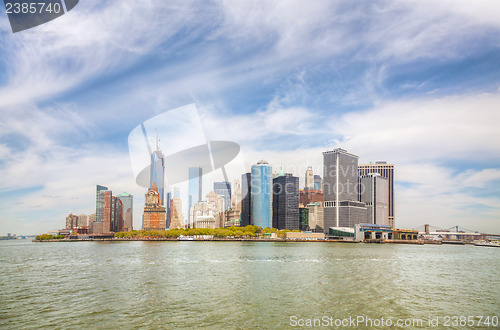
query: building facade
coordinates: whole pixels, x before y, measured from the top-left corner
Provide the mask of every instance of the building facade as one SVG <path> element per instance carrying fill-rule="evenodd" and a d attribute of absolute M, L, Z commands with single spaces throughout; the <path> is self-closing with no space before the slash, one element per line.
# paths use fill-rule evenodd
<path fill-rule="evenodd" d="M 145 202 L 143 220 L 143 230 L 166 230 L 166 208 L 162 205 L 157 188 L 154 182 L 152 186 L 145 195 Z"/>
<path fill-rule="evenodd" d="M 299 230 L 303 231 L 307 231 L 310 230 L 309 225 L 309 209 L 305 207 L 299 207 Z"/>
<path fill-rule="evenodd" d="M 305 173 L 305 189 L 314 189 L 314 174 L 312 168 L 313 167 L 308 167 L 308 168 Z"/>
<path fill-rule="evenodd" d="M 214 182 L 214 191 L 217 195 L 222 196 L 223 196 L 225 203 L 225 210 L 227 210 L 232 207 L 231 206 L 231 187 L 230 182 L 224 181 L 220 181 L 222 182 Z"/>
<path fill-rule="evenodd" d="M 322 206 L 323 204 L 323 192 L 320 190 L 311 189 L 309 190 L 301 190 L 299 193 L 299 203 L 304 206 L 308 204 L 317 202 L 321 203 Z"/>
<path fill-rule="evenodd" d="M 265 161 L 263 160 L 252 166 L 251 171 L 251 196 L 252 218 L 252 224 L 265 228 L 272 228 L 272 203 L 273 197 L 272 167 Z"/>
<path fill-rule="evenodd" d="M 322 190 L 322 179 L 320 175 L 314 175 L 314 189 L 317 190 Z"/>
<path fill-rule="evenodd" d="M 165 163 L 164 156 L 159 149 L 159 146 L 157 142 L 157 148 L 151 155 L 150 178 L 150 187 L 152 187 L 154 182 L 156 184 L 159 196 L 161 203 L 161 205 L 165 205 L 164 185 L 165 185 L 164 181 L 165 173 Z"/>
<path fill-rule="evenodd" d="M 360 178 L 361 182 L 360 189 L 361 202 L 365 203 L 367 208 L 367 222 L 365 223 L 374 224 L 389 225 L 388 206 L 389 195 L 388 192 L 389 189 L 388 180 L 377 173 L 371 173 Z"/>
<path fill-rule="evenodd" d="M 193 227 L 191 216 L 191 209 L 197 202 L 202 200 L 202 180 L 203 172 L 201 167 L 190 167 L 189 170 L 189 174 L 188 207 L 188 218 L 187 227 L 189 228 Z"/>
<path fill-rule="evenodd" d="M 292 176 L 292 174 L 287 173 L 273 179 L 273 228 L 276 228 L 280 230 L 284 229 L 291 230 L 299 230 L 299 178 Z"/>
<path fill-rule="evenodd" d="M 170 202 L 169 217 L 170 218 L 169 229 L 178 229 L 185 228 L 184 218 L 182 210 L 182 201 L 180 197 L 176 195 L 174 190 L 174 196 L 171 200 Z"/>
<path fill-rule="evenodd" d="M 108 188 L 103 186 L 97 185 L 96 194 L 96 222 L 102 223 L 103 232 L 107 233 L 111 232 L 112 222 L 112 191 L 108 190 Z"/>
<path fill-rule="evenodd" d="M 370 173 L 377 173 L 388 180 L 388 218 L 389 224 L 391 228 L 395 228 L 395 217 L 394 178 L 394 164 L 389 164 L 385 161 L 378 161 L 373 164 L 366 164 L 358 165 L 359 178 Z"/>
<path fill-rule="evenodd" d="M 327 230 L 331 227 L 352 227 L 357 223 L 361 223 L 366 221 L 366 208 L 361 205 L 362 203 L 358 202 L 358 156 L 349 153 L 340 148 L 329 151 L 323 152 L 323 162 L 324 166 L 323 181 L 324 207 L 324 229 Z"/>
<path fill-rule="evenodd" d="M 251 187 L 252 189 L 251 182 L 251 173 L 245 173 L 242 176 L 241 184 L 242 182 L 241 197 L 241 221 L 240 223 L 242 227 L 252 224 L 252 205 L 251 200 L 252 202 Z"/>
<path fill-rule="evenodd" d="M 317 202 L 316 202 L 305 205 L 307 210 L 308 210 L 308 224 L 309 230 L 316 232 L 321 232 L 325 233 L 324 214 L 324 209 L 321 203 Z M 326 229 L 327 233 L 328 229 Z"/>

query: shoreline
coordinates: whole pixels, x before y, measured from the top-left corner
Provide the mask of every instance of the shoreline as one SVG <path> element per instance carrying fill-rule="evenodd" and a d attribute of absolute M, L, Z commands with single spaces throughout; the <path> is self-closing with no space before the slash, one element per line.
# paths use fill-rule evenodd
<path fill-rule="evenodd" d="M 49 242 L 127 242 L 143 241 L 147 242 L 151 241 L 158 242 L 235 242 L 233 241 L 242 242 L 304 242 L 327 243 L 361 243 L 384 244 L 411 244 L 415 245 L 434 244 L 440 244 L 438 243 L 428 243 L 421 240 L 370 240 L 369 242 L 365 242 L 350 240 L 342 240 L 326 239 L 322 240 L 300 239 L 260 239 L 238 238 L 212 238 L 208 239 L 198 238 L 190 240 L 179 240 L 176 238 L 145 238 L 105 238 L 83 239 L 68 239 L 32 240 L 32 242 L 40 243 Z"/>

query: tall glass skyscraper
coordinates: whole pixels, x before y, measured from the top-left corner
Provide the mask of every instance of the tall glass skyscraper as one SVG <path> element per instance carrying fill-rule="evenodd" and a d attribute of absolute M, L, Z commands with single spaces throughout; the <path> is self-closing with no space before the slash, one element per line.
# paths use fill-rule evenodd
<path fill-rule="evenodd" d="M 273 178 L 273 227 L 280 229 L 295 230 L 299 230 L 299 178 L 289 173 Z"/>
<path fill-rule="evenodd" d="M 272 167 L 265 161 L 263 160 L 252 166 L 251 171 L 251 190 L 252 224 L 263 228 L 267 227 L 272 228 L 272 203 L 273 193 L 272 187 L 273 183 L 272 178 Z"/>
<path fill-rule="evenodd" d="M 187 227 L 189 228 L 193 226 L 191 216 L 191 210 L 192 206 L 196 204 L 197 202 L 202 200 L 202 176 L 203 174 L 202 167 L 190 167 L 189 170 L 189 185 L 188 216 L 188 220 Z"/>
<path fill-rule="evenodd" d="M 155 182 L 157 187 L 161 203 L 161 205 L 165 205 L 164 187 L 165 165 L 164 160 L 164 156 L 159 149 L 159 148 L 157 143 L 157 150 L 152 153 L 151 156 L 150 179 L 150 187 L 152 187 Z"/>
<path fill-rule="evenodd" d="M 123 207 L 123 226 L 122 230 L 125 231 L 132 231 L 133 229 L 133 195 L 127 194 L 129 193 L 124 192 L 124 193 L 117 195 L 117 199 L 121 200 Z"/>
<path fill-rule="evenodd" d="M 231 186 L 229 182 L 225 181 L 220 181 L 222 182 L 214 182 L 214 191 L 217 195 L 225 197 L 224 198 L 224 210 L 228 210 L 231 206 Z"/>
<path fill-rule="evenodd" d="M 241 209 L 240 224 L 242 228 L 248 225 L 252 225 L 252 219 L 251 196 L 251 173 L 246 173 L 242 175 L 241 182 Z M 236 201 L 237 203 L 240 201 Z"/>

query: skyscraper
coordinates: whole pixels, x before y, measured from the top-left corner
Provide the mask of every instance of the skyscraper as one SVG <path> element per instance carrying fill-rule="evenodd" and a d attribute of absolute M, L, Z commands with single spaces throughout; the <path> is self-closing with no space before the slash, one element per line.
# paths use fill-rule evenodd
<path fill-rule="evenodd" d="M 161 205 L 165 205 L 164 187 L 165 165 L 164 156 L 159 149 L 159 140 L 157 139 L 156 149 L 151 155 L 150 179 L 150 182 L 149 186 L 152 187 L 154 182 L 156 184 L 159 196 L 161 203 Z"/>
<path fill-rule="evenodd" d="M 360 193 L 361 197 L 361 202 L 365 203 L 367 207 L 367 223 L 374 224 L 389 225 L 388 210 L 388 206 L 389 196 L 388 191 L 389 189 L 388 180 L 377 173 L 371 173 L 361 177 Z"/>
<path fill-rule="evenodd" d="M 278 229 L 297 230 L 299 229 L 299 178 L 293 176 L 289 173 L 273 178 L 273 227 Z"/>
<path fill-rule="evenodd" d="M 145 195 L 145 202 L 143 218 L 143 230 L 166 230 L 166 207 L 162 206 L 158 191 L 155 182 Z"/>
<path fill-rule="evenodd" d="M 265 161 L 263 160 L 252 166 L 251 171 L 251 196 L 252 218 L 252 224 L 264 228 L 268 227 L 272 229 L 272 167 Z"/>
<path fill-rule="evenodd" d="M 133 229 L 133 196 L 125 192 L 120 194 L 116 197 L 122 202 L 123 208 L 123 226 L 122 230 L 125 231 L 132 231 Z"/>
<path fill-rule="evenodd" d="M 358 201 L 358 194 L 357 190 L 358 184 L 358 156 L 349 153 L 342 149 L 338 148 L 334 150 L 323 152 L 324 171 L 323 178 L 324 208 L 324 232 L 327 233 L 330 227 L 354 227 L 355 224 L 366 222 L 366 206 L 362 203 Z"/>
<path fill-rule="evenodd" d="M 97 185 L 96 194 L 96 222 L 102 223 L 102 229 L 105 234 L 111 232 L 112 204 L 112 192 L 108 188 L 103 186 Z"/>
<path fill-rule="evenodd" d="M 314 174 L 312 168 L 313 167 L 308 167 L 308 168 L 305 173 L 305 189 L 314 189 Z"/>
<path fill-rule="evenodd" d="M 224 210 L 228 210 L 231 206 L 231 187 L 230 183 L 226 181 L 221 181 L 223 182 L 214 182 L 214 192 L 218 195 L 223 197 L 225 202 L 224 209 Z"/>
<path fill-rule="evenodd" d="M 123 205 L 122 201 L 118 198 L 113 196 L 112 198 L 112 202 L 111 231 L 114 232 L 118 232 L 122 231 L 123 227 Z"/>
<path fill-rule="evenodd" d="M 170 216 L 170 220 L 169 229 L 177 229 L 184 228 L 185 226 L 184 221 L 184 217 L 182 211 L 182 201 L 179 196 L 176 195 L 175 190 L 174 191 L 174 196 L 171 201 L 170 204 L 170 211 L 169 209 Z"/>
<path fill-rule="evenodd" d="M 251 182 L 251 173 L 246 173 L 242 175 L 241 184 L 242 182 L 241 197 L 241 217 L 240 226 L 244 227 L 248 225 L 252 225 L 252 218 L 251 187 L 252 189 Z"/>
<path fill-rule="evenodd" d="M 379 173 L 381 177 L 388 178 L 388 210 L 389 224 L 393 229 L 395 226 L 395 222 L 394 183 L 394 164 L 389 164 L 385 161 L 378 161 L 373 164 L 363 164 L 358 166 L 359 177 L 366 175 L 370 173 Z"/>
<path fill-rule="evenodd" d="M 317 190 L 322 190 L 322 179 L 320 175 L 314 175 L 314 189 Z"/>
<path fill-rule="evenodd" d="M 193 226 L 191 216 L 191 210 L 192 206 L 196 204 L 197 202 L 202 200 L 202 167 L 189 167 L 189 195 L 188 200 L 188 220 L 187 227 L 189 228 Z"/>

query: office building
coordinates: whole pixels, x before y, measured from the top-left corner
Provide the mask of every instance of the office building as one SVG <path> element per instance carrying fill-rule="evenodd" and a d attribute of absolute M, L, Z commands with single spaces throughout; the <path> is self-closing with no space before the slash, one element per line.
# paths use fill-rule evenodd
<path fill-rule="evenodd" d="M 122 231 L 132 231 L 133 229 L 133 195 L 129 194 L 125 192 L 120 194 L 117 197 L 122 203 L 123 208 L 122 213 L 123 211 L 123 226 Z"/>
<path fill-rule="evenodd" d="M 97 185 L 96 194 L 96 222 L 102 222 L 103 233 L 107 233 L 111 232 L 112 212 L 112 192 L 108 188 L 103 186 Z"/>
<path fill-rule="evenodd" d="M 191 209 L 197 202 L 202 200 L 202 175 L 203 175 L 201 167 L 190 167 L 189 170 L 189 174 L 188 207 L 188 220 L 187 227 L 189 228 L 193 227 L 191 216 Z"/>
<path fill-rule="evenodd" d="M 382 177 L 377 173 L 369 173 L 371 174 L 365 175 L 360 178 L 361 182 L 360 188 L 361 202 L 365 203 L 367 208 L 367 223 L 372 224 L 389 225 L 389 219 L 388 206 L 389 196 L 388 192 L 389 188 L 388 179 Z"/>
<path fill-rule="evenodd" d="M 78 227 L 88 227 L 89 223 L 89 216 L 84 214 L 80 214 L 79 216 L 78 214 Z"/>
<path fill-rule="evenodd" d="M 165 205 L 164 185 L 165 185 L 164 181 L 165 173 L 165 163 L 164 156 L 159 149 L 159 140 L 157 138 L 156 149 L 151 155 L 150 178 L 149 186 L 152 187 L 154 182 L 156 184 L 159 196 L 161 203 L 161 205 Z"/>
<path fill-rule="evenodd" d="M 320 175 L 314 175 L 314 190 L 322 190 L 322 179 Z"/>
<path fill-rule="evenodd" d="M 280 230 L 284 229 L 291 230 L 299 230 L 299 178 L 292 176 L 292 174 L 287 173 L 273 179 L 273 211 L 272 215 L 273 219 L 273 228 L 276 228 Z"/>
<path fill-rule="evenodd" d="M 310 230 L 309 227 L 309 209 L 305 207 L 299 207 L 299 230 L 303 231 L 307 231 Z"/>
<path fill-rule="evenodd" d="M 308 204 L 305 206 L 308 211 L 308 226 L 311 231 L 320 233 L 321 232 L 325 233 L 327 230 L 327 228 L 325 232 L 324 215 L 324 209 L 321 203 L 317 202 L 313 202 L 313 203 Z"/>
<path fill-rule="evenodd" d="M 218 205 L 219 201 L 212 198 L 221 197 L 212 192 L 214 196 L 210 196 L 211 201 L 200 201 L 195 204 L 191 209 L 191 218 L 193 221 L 193 228 L 217 228 L 220 222 L 220 212 L 223 205 Z M 221 204 L 223 204 L 223 198 L 220 198 Z"/>
<path fill-rule="evenodd" d="M 158 190 L 154 181 L 152 186 L 145 195 L 145 202 L 143 220 L 143 230 L 166 230 L 166 208 L 161 204 L 161 200 L 159 196 Z"/>
<path fill-rule="evenodd" d="M 225 212 L 227 209 L 225 204 L 226 200 L 224 197 L 219 195 L 213 191 L 208 193 L 205 197 L 208 204 L 213 208 L 214 212 L 214 216 L 216 220 L 216 228 L 223 227 L 224 227 L 225 219 Z"/>
<path fill-rule="evenodd" d="M 242 182 L 241 191 L 241 221 L 240 223 L 243 228 L 248 225 L 252 225 L 252 216 L 251 193 L 251 173 L 246 173 L 242 175 L 241 184 Z"/>
<path fill-rule="evenodd" d="M 170 221 L 168 229 L 178 229 L 185 228 L 184 218 L 182 210 L 182 201 L 179 196 L 176 196 L 175 191 L 174 189 L 174 196 L 170 202 L 169 217 Z"/>
<path fill-rule="evenodd" d="M 214 192 L 218 195 L 223 197 L 225 201 L 225 210 L 227 210 L 232 207 L 231 206 L 231 187 L 230 183 L 226 181 L 221 181 L 223 182 L 214 182 Z"/>
<path fill-rule="evenodd" d="M 338 148 L 331 151 L 323 152 L 324 173 L 323 174 L 324 214 L 324 228 L 326 234 L 329 227 L 354 227 L 355 224 L 366 222 L 366 206 L 358 200 L 358 156 L 349 153 L 342 149 Z"/>
<path fill-rule="evenodd" d="M 308 167 L 308 168 L 305 173 L 305 190 L 312 189 L 314 189 L 314 174 L 312 168 L 313 167 Z"/>
<path fill-rule="evenodd" d="M 272 168 L 266 161 L 262 160 L 257 163 L 258 164 L 252 166 L 251 171 L 251 197 L 252 219 L 252 224 L 265 228 L 267 227 L 272 228 L 272 202 L 273 198 L 272 193 Z"/>
<path fill-rule="evenodd" d="M 78 218 L 76 215 L 70 214 L 66 217 L 66 224 L 65 229 L 71 230 L 72 229 L 77 227 L 78 225 Z"/>
<path fill-rule="evenodd" d="M 123 205 L 120 199 L 116 197 L 112 196 L 112 213 L 111 220 L 112 218 L 111 225 L 111 232 L 121 232 L 123 228 Z"/>
<path fill-rule="evenodd" d="M 394 164 L 389 164 L 385 161 L 378 161 L 373 164 L 366 164 L 358 165 L 359 178 L 370 173 L 377 173 L 388 180 L 388 213 L 389 225 L 391 228 L 395 228 L 395 210 L 394 183 Z M 361 196 L 358 197 L 361 198 Z"/>

